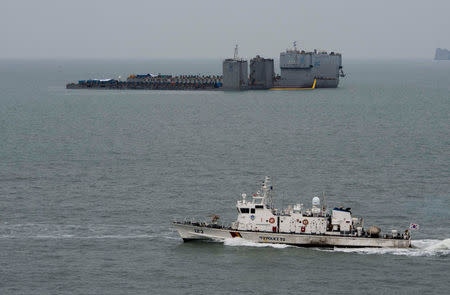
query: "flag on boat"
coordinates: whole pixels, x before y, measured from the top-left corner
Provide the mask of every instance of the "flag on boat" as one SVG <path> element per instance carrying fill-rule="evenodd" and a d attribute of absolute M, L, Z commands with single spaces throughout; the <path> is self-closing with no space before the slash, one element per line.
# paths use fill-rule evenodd
<path fill-rule="evenodd" d="M 418 230 L 419 229 L 419 225 L 417 224 L 415 224 L 411 223 L 409 228 L 413 230 Z"/>

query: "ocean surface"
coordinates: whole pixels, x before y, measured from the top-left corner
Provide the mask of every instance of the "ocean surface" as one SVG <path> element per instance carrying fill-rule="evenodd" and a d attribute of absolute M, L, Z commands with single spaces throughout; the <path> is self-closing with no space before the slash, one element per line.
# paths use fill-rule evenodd
<path fill-rule="evenodd" d="M 90 78 L 126 78 L 129 73 L 221 73 L 220 60 L 91 61 L 87 60 L 0 61 L 0 294 L 312 294 L 448 294 L 450 285 L 450 62 L 425 60 L 397 60 L 369 61 L 344 59 L 345 76 L 338 89 L 319 89 L 312 91 L 274 91 L 220 92 L 119 90 L 65 90 L 65 83 Z M 413 249 L 316 249 L 267 244 L 263 245 L 232 239 L 219 243 L 184 243 L 171 226 L 172 220 L 194 217 L 200 220 L 213 213 L 219 214 L 225 224 L 236 218 L 235 203 L 242 192 L 254 193 L 266 174 L 273 177 L 276 208 L 299 202 L 309 206 L 313 196 L 325 194 L 328 205 L 351 207 L 354 214 L 365 217 L 366 226 L 378 225 L 386 232 L 394 228 L 405 230 L 411 222 L 419 224 L 421 229 L 413 232 Z"/>

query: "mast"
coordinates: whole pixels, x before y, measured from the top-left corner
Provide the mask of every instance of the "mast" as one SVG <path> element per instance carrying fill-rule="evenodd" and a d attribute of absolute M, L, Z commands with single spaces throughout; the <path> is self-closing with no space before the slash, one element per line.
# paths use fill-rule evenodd
<path fill-rule="evenodd" d="M 234 54 L 234 60 L 237 60 L 238 58 L 238 44 L 235 45 Z"/>
<path fill-rule="evenodd" d="M 324 190 L 322 193 L 322 213 L 325 217 L 327 208 L 326 200 L 326 196 Z"/>
<path fill-rule="evenodd" d="M 273 188 L 271 180 L 269 176 L 266 176 L 261 188 L 262 192 L 262 195 L 266 204 L 269 205 L 270 208 L 273 209 L 273 205 L 272 194 Z"/>

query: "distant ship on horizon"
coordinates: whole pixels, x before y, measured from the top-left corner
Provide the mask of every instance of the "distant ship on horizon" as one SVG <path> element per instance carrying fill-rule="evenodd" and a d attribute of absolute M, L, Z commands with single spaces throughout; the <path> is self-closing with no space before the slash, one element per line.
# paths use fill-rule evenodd
<path fill-rule="evenodd" d="M 447 49 L 445 49 L 437 48 L 435 54 L 435 60 L 450 60 L 450 51 Z"/>

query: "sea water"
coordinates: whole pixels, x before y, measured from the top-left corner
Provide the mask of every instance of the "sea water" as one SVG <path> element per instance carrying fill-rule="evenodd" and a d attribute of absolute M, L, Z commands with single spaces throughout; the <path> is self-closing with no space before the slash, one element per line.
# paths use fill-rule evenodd
<path fill-rule="evenodd" d="M 59 60 L 35 61 L 0 61 L 0 294 L 297 294 L 301 293 L 360 294 L 446 294 L 449 288 L 450 250 L 450 131 L 450 63 L 425 60 L 384 60 L 380 61 L 344 60 L 345 77 L 337 89 L 317 89 L 313 91 L 253 91 L 241 92 L 110 90 L 65 90 L 65 83 L 92 78 L 125 78 L 132 73 L 221 73 L 220 60 L 75 61 Z M 303 248 L 271 244 L 263 245 L 231 238 L 222 242 L 184 243 L 171 226 L 172 220 L 193 217 L 202 220 L 212 213 L 220 215 L 223 223 L 230 223 L 236 216 L 235 203 L 242 192 L 253 193 L 267 174 L 273 177 L 276 208 L 299 202 L 309 206 L 313 196 L 325 194 L 327 205 L 351 207 L 354 214 L 365 218 L 365 226 L 378 225 L 386 233 L 393 229 L 406 230 L 411 222 L 419 224 L 420 230 L 412 232 L 413 249 L 333 249 Z"/>

